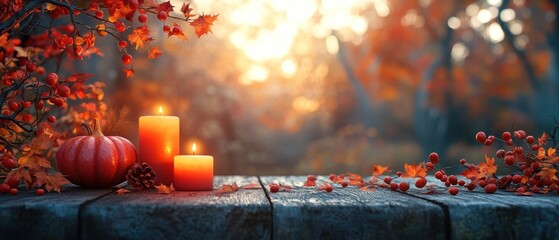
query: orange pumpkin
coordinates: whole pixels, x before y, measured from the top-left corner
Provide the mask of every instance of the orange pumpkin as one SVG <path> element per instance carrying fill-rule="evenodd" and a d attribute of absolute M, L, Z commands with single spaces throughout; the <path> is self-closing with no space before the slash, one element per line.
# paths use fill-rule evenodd
<path fill-rule="evenodd" d="M 56 155 L 56 163 L 58 168 L 66 177 L 71 182 L 82 187 L 95 188 L 107 188 L 123 182 L 129 169 L 136 161 L 136 150 L 133 144 L 125 138 L 117 136 L 104 136 L 101 130 L 99 120 L 95 118 L 93 132 L 90 127 L 84 124 L 88 130 L 89 136 L 80 136 L 69 139 L 60 146 Z"/>

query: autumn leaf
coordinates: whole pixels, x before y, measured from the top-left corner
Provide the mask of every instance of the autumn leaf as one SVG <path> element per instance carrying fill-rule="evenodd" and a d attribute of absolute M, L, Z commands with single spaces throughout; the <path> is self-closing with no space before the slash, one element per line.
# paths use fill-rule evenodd
<path fill-rule="evenodd" d="M 170 1 L 166 1 L 168 2 L 164 2 L 158 5 L 156 9 L 157 12 L 165 12 L 168 16 L 170 11 L 173 11 L 174 6 L 171 5 Z"/>
<path fill-rule="evenodd" d="M 545 158 L 546 154 L 545 148 L 544 147 L 540 147 L 538 150 L 538 154 L 537 154 L 536 158 L 540 160 L 544 158 Z"/>
<path fill-rule="evenodd" d="M 172 183 L 170 184 L 172 185 L 168 186 L 161 184 L 159 186 L 155 186 L 155 188 L 159 191 L 156 193 L 165 194 L 169 194 L 174 192 L 175 190 Z"/>
<path fill-rule="evenodd" d="M 539 146 L 541 146 L 545 145 L 546 140 L 547 141 L 548 136 L 544 131 L 541 136 L 538 138 L 538 142 Z"/>
<path fill-rule="evenodd" d="M 262 189 L 261 185 L 258 183 L 252 183 L 242 186 L 243 189 Z"/>
<path fill-rule="evenodd" d="M 28 188 L 32 186 L 33 181 L 31 176 L 27 169 L 23 167 L 17 167 L 19 168 L 12 169 L 8 174 L 5 179 L 5 183 L 6 182 L 11 179 L 14 178 L 18 180 L 18 182 L 23 180 L 23 181 L 26 185 Z"/>
<path fill-rule="evenodd" d="M 548 181 L 552 182 L 559 179 L 556 177 L 557 169 L 553 168 L 545 168 L 547 169 L 542 169 L 537 175 L 541 177 L 544 181 Z"/>
<path fill-rule="evenodd" d="M 384 174 L 385 172 L 389 172 L 391 171 L 388 166 L 383 166 L 375 164 L 374 166 L 373 164 L 373 171 L 372 175 L 375 176 L 380 176 Z"/>
<path fill-rule="evenodd" d="M 476 179 L 478 175 L 479 171 L 477 166 L 475 165 L 470 165 L 467 169 L 460 173 L 460 175 L 465 177 L 469 179 Z"/>
<path fill-rule="evenodd" d="M 126 193 L 129 193 L 130 191 L 130 190 L 123 188 L 121 188 L 116 191 L 114 192 L 118 195 L 122 195 Z"/>
<path fill-rule="evenodd" d="M 478 170 L 479 172 L 477 178 L 478 176 L 478 178 L 491 176 L 495 174 L 497 170 L 497 167 L 494 162 L 495 162 L 494 158 L 489 158 L 486 154 L 485 157 L 486 162 L 483 162 L 479 164 L 479 168 Z"/>
<path fill-rule="evenodd" d="M 116 109 L 110 109 L 107 113 L 105 118 L 106 122 L 105 126 L 103 127 L 103 131 L 105 135 L 112 136 L 122 136 L 127 135 L 130 131 L 133 125 L 128 116 L 130 111 L 129 107 L 124 106 L 118 110 Z"/>
<path fill-rule="evenodd" d="M 233 184 L 223 184 L 217 191 L 216 189 L 216 194 L 226 194 L 235 192 L 239 190 L 239 188 L 236 183 L 235 181 Z"/>
<path fill-rule="evenodd" d="M 36 178 L 34 185 L 40 187 L 44 185 L 45 189 L 49 192 L 53 191 L 59 192 L 61 191 L 61 187 L 67 184 L 71 183 L 59 172 L 50 175 L 46 172 L 38 172 L 34 174 Z"/>
<path fill-rule="evenodd" d="M 154 39 L 149 36 L 150 32 L 150 31 L 147 26 L 148 25 L 142 25 L 134 30 L 128 37 L 128 39 L 131 44 L 135 44 L 135 49 L 143 48 L 145 44 L 145 43 L 149 42 L 153 40 Z"/>
<path fill-rule="evenodd" d="M 127 78 L 130 77 L 134 76 L 135 71 L 132 69 L 123 69 L 123 71 L 125 74 L 125 75 Z"/>
<path fill-rule="evenodd" d="M 150 49 L 148 54 L 148 58 L 151 59 L 155 59 L 159 57 L 162 53 L 162 52 L 158 47 L 154 47 Z"/>
<path fill-rule="evenodd" d="M 349 180 L 349 185 L 358 186 L 362 186 L 364 183 L 364 181 L 361 175 L 353 173 L 348 173 L 344 176 Z"/>
<path fill-rule="evenodd" d="M 199 38 L 203 35 L 208 33 L 211 32 L 211 25 L 212 27 L 214 21 L 217 20 L 218 15 L 203 15 L 203 14 L 198 16 L 194 21 L 189 24 L 193 26 L 196 34 Z"/>
<path fill-rule="evenodd" d="M 556 149 L 554 148 L 548 148 L 547 152 L 547 156 L 552 157 L 555 155 Z"/>
<path fill-rule="evenodd" d="M 427 169 L 425 168 L 423 163 L 421 163 L 416 165 L 414 164 L 404 164 L 404 171 L 402 175 L 403 178 L 425 177 L 426 177 L 427 173 Z"/>
<path fill-rule="evenodd" d="M 186 4 L 188 3 L 183 3 L 183 6 L 181 7 L 181 11 L 187 19 L 188 18 L 194 16 L 195 16 L 195 14 L 191 14 L 191 13 L 193 9 L 191 8 L 190 7 L 190 3 Z"/>
<path fill-rule="evenodd" d="M 52 167 L 50 161 L 41 155 L 31 154 L 19 158 L 18 160 L 18 164 L 22 167 L 27 167 L 31 169 L 38 170 L 41 168 L 51 169 Z"/>

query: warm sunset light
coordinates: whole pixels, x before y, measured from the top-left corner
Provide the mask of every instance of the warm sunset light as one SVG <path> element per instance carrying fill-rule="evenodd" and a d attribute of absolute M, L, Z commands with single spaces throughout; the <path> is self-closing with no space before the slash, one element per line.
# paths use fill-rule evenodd
<path fill-rule="evenodd" d="M 195 154 L 197 148 L 195 143 L 193 143 L 192 148 L 192 154 Z"/>
<path fill-rule="evenodd" d="M 163 111 L 162 106 L 159 106 L 159 112 L 158 110 L 160 116 L 161 114 L 162 116 Z"/>

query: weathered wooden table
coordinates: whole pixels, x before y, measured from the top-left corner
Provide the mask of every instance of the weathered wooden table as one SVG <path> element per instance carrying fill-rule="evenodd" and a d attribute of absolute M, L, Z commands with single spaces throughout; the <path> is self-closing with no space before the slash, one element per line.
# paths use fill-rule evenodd
<path fill-rule="evenodd" d="M 524 197 L 502 192 L 491 194 L 463 191 L 455 197 L 445 193 L 427 195 L 413 190 L 403 193 L 381 188 L 375 191 L 363 191 L 352 186 L 345 188 L 337 187 L 330 193 L 302 187 L 305 176 L 273 177 L 219 176 L 215 178 L 215 189 L 223 184 L 236 182 L 239 186 L 256 182 L 267 187 L 259 189 L 241 189 L 235 193 L 218 195 L 214 192 L 176 192 L 168 195 L 158 194 L 154 191 L 133 192 L 121 195 L 114 194 L 116 189 L 95 190 L 70 187 L 60 194 L 49 194 L 38 196 L 31 192 L 22 192 L 16 196 L 0 195 L 0 239 L 255 239 L 559 239 L 559 195 L 553 194 Z M 269 193 L 267 186 L 273 180 L 296 187 L 290 192 Z M 319 177 L 319 181 L 327 181 L 327 177 Z"/>

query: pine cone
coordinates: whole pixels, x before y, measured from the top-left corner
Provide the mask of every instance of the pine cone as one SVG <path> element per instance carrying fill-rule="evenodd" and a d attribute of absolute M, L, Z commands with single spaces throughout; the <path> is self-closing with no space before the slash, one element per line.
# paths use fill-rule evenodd
<path fill-rule="evenodd" d="M 135 163 L 129 170 L 126 177 L 128 184 L 138 191 L 145 188 L 148 189 L 153 187 L 155 182 L 156 175 L 152 168 L 145 162 L 141 164 Z"/>

